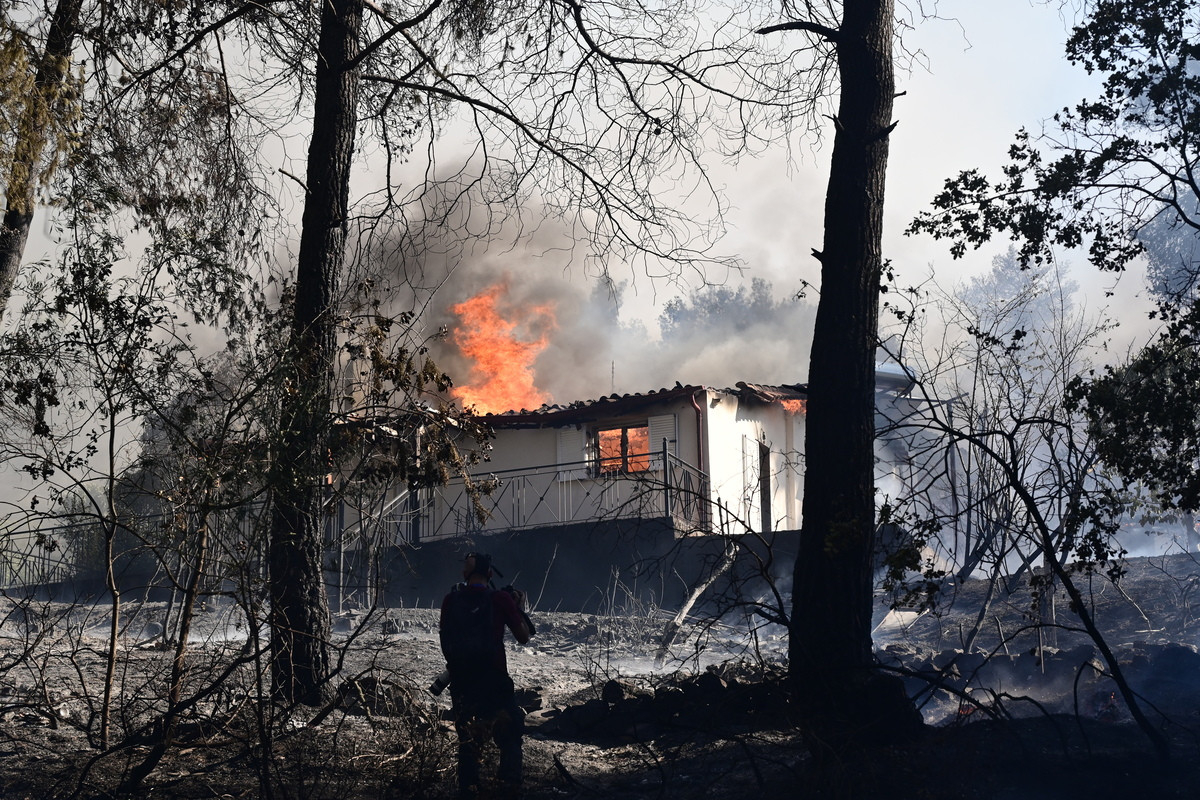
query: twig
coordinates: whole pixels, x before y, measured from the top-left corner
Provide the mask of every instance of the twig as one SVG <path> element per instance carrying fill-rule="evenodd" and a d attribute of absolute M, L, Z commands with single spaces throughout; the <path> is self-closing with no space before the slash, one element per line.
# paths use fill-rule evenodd
<path fill-rule="evenodd" d="M 308 194 L 309 190 L 306 183 L 297 176 L 282 168 L 277 168 L 279 173 L 291 179 L 304 188 L 306 194 Z"/>
<path fill-rule="evenodd" d="M 553 758 L 553 763 L 560 774 L 572 785 L 583 791 L 594 795 L 599 793 L 595 790 L 580 781 L 572 775 L 570 773 L 562 762 L 559 755 L 555 754 Z"/>

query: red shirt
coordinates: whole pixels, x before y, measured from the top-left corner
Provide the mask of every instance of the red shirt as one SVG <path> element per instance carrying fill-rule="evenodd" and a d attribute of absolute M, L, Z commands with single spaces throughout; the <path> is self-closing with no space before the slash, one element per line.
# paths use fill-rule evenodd
<path fill-rule="evenodd" d="M 492 665 L 507 675 L 506 653 L 503 642 L 505 626 L 516 635 L 517 626 L 523 624 L 523 618 L 512 595 L 505 591 L 490 590 L 487 586 L 469 584 L 456 590 L 458 592 L 473 592 L 477 593 L 491 591 L 492 616 L 493 654 Z M 445 625 L 445 613 L 448 601 L 455 592 L 451 592 L 444 598 L 441 608 L 439 627 Z"/>

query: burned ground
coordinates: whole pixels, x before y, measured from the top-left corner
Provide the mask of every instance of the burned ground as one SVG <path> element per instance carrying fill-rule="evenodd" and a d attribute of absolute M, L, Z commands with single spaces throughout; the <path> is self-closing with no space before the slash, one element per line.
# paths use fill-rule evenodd
<path fill-rule="evenodd" d="M 962 637 L 979 613 L 984 587 L 973 582 L 950 588 L 955 602 L 948 612 L 883 616 L 877 637 L 881 662 L 901 673 L 930 726 L 925 736 L 816 771 L 791 715 L 783 674 L 786 640 L 778 629 L 763 627 L 751 638 L 734 615 L 679 639 L 660 668 L 654 661 L 667 616 L 645 608 L 616 616 L 534 612 L 540 634 L 526 647 L 510 647 L 510 665 L 529 715 L 526 749 L 528 798 L 740 798 L 755 795 L 994 799 L 1127 796 L 1194 797 L 1200 780 L 1200 662 L 1197 652 L 1200 568 L 1190 556 L 1133 560 L 1119 588 L 1093 581 L 1093 609 L 1154 724 L 1172 741 L 1172 759 L 1161 763 L 1128 715 L 1094 646 L 1073 628 L 1069 608 L 1059 607 L 1055 642 L 1032 625 L 1029 596 L 1021 592 L 993 602 L 971 652 L 962 653 Z M 340 615 L 337 628 L 343 656 L 337 699 L 325 708 L 283 710 L 255 699 L 258 669 L 244 626 L 220 606 L 202 612 L 185 696 L 197 699 L 182 713 L 171 748 L 146 782 L 143 796 L 173 798 L 260 797 L 269 785 L 279 798 L 453 797 L 453 735 L 445 718 L 449 700 L 425 689 L 441 668 L 433 609 L 403 609 Z M 154 604 L 132 605 L 118 660 L 112 733 L 107 749 L 97 740 L 105 660 L 106 610 L 38 603 L 7 607 L 0 677 L 0 798 L 113 797 L 121 781 L 163 735 L 155 720 L 161 706 L 170 655 L 156 639 L 166 609 Z"/>

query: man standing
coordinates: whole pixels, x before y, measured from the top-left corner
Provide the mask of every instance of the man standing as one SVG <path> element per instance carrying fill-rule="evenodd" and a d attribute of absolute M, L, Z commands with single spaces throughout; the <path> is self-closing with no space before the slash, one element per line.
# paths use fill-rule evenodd
<path fill-rule="evenodd" d="M 460 798 L 518 797 L 522 775 L 522 741 L 525 716 L 516 703 L 513 683 L 508 673 L 503 637 L 506 626 L 520 644 L 526 643 L 534 633 L 532 624 L 524 611 L 525 593 L 510 587 L 498 591 L 491 588 L 491 579 L 496 573 L 489 555 L 471 552 L 464 560 L 463 575 L 465 582 L 455 587 L 444 599 L 441 610 L 440 639 L 449 674 L 455 728 L 458 736 L 458 781 Z M 497 773 L 501 791 L 495 795 L 480 791 L 480 761 L 483 745 L 489 737 L 494 740 L 500 755 Z"/>

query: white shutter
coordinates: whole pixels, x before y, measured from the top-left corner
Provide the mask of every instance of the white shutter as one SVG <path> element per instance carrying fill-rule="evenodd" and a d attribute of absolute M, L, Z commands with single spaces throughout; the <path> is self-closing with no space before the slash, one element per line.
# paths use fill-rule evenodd
<path fill-rule="evenodd" d="M 667 440 L 667 450 L 672 454 L 677 454 L 677 447 L 676 418 L 674 414 L 650 417 L 648 421 L 649 438 L 649 449 L 652 454 L 651 461 L 651 470 L 660 471 L 665 468 L 662 460 L 663 441 Z"/>
<path fill-rule="evenodd" d="M 757 441 L 744 434 L 741 438 L 741 455 L 743 487 L 740 508 L 740 512 L 744 520 L 751 520 L 757 504 L 757 473 L 758 469 L 757 458 Z"/>
<path fill-rule="evenodd" d="M 557 464 L 567 467 L 558 471 L 558 481 L 580 480 L 587 477 L 586 458 L 586 437 L 584 431 L 576 428 L 567 428 L 558 430 L 557 439 Z"/>

